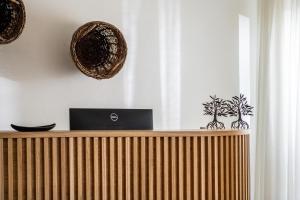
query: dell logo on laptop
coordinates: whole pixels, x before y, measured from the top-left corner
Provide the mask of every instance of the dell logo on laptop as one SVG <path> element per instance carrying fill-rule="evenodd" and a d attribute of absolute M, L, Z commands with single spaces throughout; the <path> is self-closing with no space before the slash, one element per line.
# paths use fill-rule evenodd
<path fill-rule="evenodd" d="M 116 113 L 111 113 L 110 115 L 110 119 L 114 122 L 118 121 L 119 117 Z"/>

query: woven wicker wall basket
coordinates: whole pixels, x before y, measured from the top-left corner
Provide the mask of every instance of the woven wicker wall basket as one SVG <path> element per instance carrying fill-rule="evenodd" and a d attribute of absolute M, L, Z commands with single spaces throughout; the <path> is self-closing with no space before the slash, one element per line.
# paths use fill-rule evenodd
<path fill-rule="evenodd" d="M 122 68 L 125 62 L 127 54 L 127 45 L 125 40 L 121 32 L 114 26 L 110 24 L 103 22 L 97 21 L 93 21 L 95 22 L 90 22 L 80 27 L 74 34 L 71 43 L 71 54 L 74 61 L 77 67 L 81 72 L 90 77 L 97 79 L 107 79 L 111 78 L 119 72 Z"/>
<path fill-rule="evenodd" d="M 0 44 L 6 44 L 10 43 L 18 38 L 21 34 L 24 28 L 25 23 L 26 19 L 25 7 L 22 1 L 23 0 L 0 0 Z"/>

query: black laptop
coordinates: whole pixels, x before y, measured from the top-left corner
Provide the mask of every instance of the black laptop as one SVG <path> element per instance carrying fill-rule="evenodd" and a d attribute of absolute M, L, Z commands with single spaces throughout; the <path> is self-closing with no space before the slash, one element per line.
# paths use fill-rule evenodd
<path fill-rule="evenodd" d="M 153 113 L 152 109 L 90 109 L 74 108 L 69 109 L 70 121 L 70 130 L 153 130 Z"/>

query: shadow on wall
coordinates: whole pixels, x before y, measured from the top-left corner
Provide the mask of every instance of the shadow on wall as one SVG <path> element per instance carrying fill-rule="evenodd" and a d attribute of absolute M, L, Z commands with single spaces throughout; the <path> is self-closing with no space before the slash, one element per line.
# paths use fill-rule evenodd
<path fill-rule="evenodd" d="M 70 43 L 73 32 L 81 25 L 72 21 L 69 21 L 65 18 L 59 18 L 53 13 L 41 13 L 37 10 L 27 14 L 27 22 L 23 33 L 18 40 L 8 45 L 4 45 L 0 47 L 0 76 L 15 81 L 36 81 L 48 79 L 57 78 L 68 76 L 78 72 L 70 56 Z"/>

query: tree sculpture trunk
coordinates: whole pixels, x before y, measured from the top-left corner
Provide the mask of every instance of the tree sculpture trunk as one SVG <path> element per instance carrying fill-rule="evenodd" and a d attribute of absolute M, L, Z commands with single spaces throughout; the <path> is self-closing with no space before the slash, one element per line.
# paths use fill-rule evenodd
<path fill-rule="evenodd" d="M 241 110 L 242 109 L 238 108 L 238 120 L 237 120 L 233 122 L 232 123 L 231 128 L 234 129 L 249 129 L 249 126 L 247 122 L 245 121 L 243 121 L 242 116 Z"/>
<path fill-rule="evenodd" d="M 212 122 L 211 122 L 207 125 L 207 129 L 225 129 L 225 127 L 224 123 L 218 121 L 217 118 L 218 113 L 217 109 L 215 109 L 214 114 L 214 118 Z"/>

